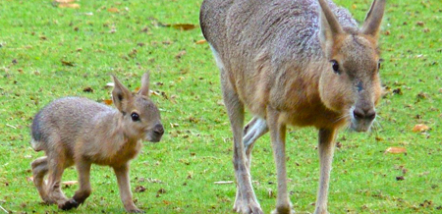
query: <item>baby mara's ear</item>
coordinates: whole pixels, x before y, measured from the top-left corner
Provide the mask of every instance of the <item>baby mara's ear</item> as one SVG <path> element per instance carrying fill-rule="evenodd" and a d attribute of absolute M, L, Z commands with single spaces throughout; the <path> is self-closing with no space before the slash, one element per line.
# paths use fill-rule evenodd
<path fill-rule="evenodd" d="M 113 75 L 112 76 L 114 83 L 114 88 L 112 92 L 112 96 L 113 102 L 117 108 L 120 112 L 124 112 L 124 108 L 127 104 L 128 100 L 132 99 L 132 95 L 130 91 L 124 86 L 121 83 L 116 77 L 117 76 Z"/>
<path fill-rule="evenodd" d="M 147 73 L 144 73 L 141 79 L 141 87 L 138 93 L 143 96 L 149 97 L 149 83 L 150 81 L 149 76 L 149 72 L 145 72 Z"/>

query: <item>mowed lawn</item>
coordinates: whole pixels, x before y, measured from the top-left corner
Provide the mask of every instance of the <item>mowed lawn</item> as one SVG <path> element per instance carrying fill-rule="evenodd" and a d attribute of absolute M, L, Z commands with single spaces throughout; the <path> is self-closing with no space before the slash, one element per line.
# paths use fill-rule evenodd
<path fill-rule="evenodd" d="M 11 213 L 63 213 L 54 205 L 43 205 L 31 180 L 30 162 L 45 154 L 35 152 L 30 146 L 30 126 L 34 115 L 44 106 L 55 99 L 67 96 L 83 96 L 101 103 L 110 98 L 111 88 L 105 86 L 111 81 L 110 74 L 114 74 L 134 92 L 140 85 L 141 74 L 150 70 L 152 98 L 160 109 L 166 132 L 161 142 L 156 144 L 146 142 L 138 158 L 131 162 L 131 184 L 137 206 L 148 213 L 231 213 L 236 191 L 235 184 L 215 184 L 219 181 L 235 181 L 232 160 L 232 139 L 227 116 L 222 101 L 218 71 L 207 43 L 203 43 L 198 21 L 201 0 L 115 0 L 76 1 L 66 9 L 51 1 L 2 0 L 0 4 L 0 206 Z M 442 87 L 442 1 L 417 1 L 388 0 L 380 41 L 383 61 L 381 73 L 385 94 L 377 109 L 379 116 L 371 133 L 360 134 L 344 130 L 339 134 L 331 178 L 329 209 L 330 213 L 442 213 L 442 133 L 441 129 Z M 314 212 L 319 173 L 316 130 L 312 128 L 299 129 L 291 128 L 287 137 L 287 162 L 290 197 L 297 214 Z M 117 184 L 112 169 L 108 167 L 93 166 L 91 176 L 93 193 L 83 205 L 68 213 L 123 213 L 124 209 L 119 197 Z M 265 135 L 254 148 L 252 173 L 255 192 L 266 214 L 275 208 L 277 183 L 269 137 Z M 371 0 L 346 1 L 340 0 L 335 2 L 349 9 L 358 21 L 363 21 Z M 75 168 L 66 170 L 62 181 L 75 181 L 77 177 Z M 62 185 L 66 195 L 70 197 L 79 186 L 74 185 Z M 411 131 L 416 124 L 425 124 L 430 129 L 419 132 Z M 405 153 L 393 154 L 385 151 L 391 147 L 406 149 Z"/>

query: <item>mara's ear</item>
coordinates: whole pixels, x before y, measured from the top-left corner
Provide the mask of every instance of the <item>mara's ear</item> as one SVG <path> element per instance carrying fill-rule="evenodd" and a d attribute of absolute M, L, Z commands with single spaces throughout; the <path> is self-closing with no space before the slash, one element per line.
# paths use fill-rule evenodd
<path fill-rule="evenodd" d="M 343 34 L 343 30 L 336 18 L 329 7 L 327 2 L 324 0 L 319 0 L 320 8 L 320 39 L 323 47 L 325 47 L 327 43 L 331 43 L 338 35 Z"/>
<path fill-rule="evenodd" d="M 369 11 L 366 16 L 366 18 L 362 27 L 362 33 L 365 34 L 370 35 L 376 38 L 377 38 L 384 12 L 386 0 L 374 0 Z"/>
<path fill-rule="evenodd" d="M 148 97 L 149 95 L 149 83 L 150 81 L 149 76 L 149 72 L 147 72 L 143 74 L 141 81 L 141 87 L 138 92 L 141 95 Z"/>
<path fill-rule="evenodd" d="M 124 112 L 124 107 L 123 103 L 127 102 L 132 96 L 131 92 L 124 86 L 123 86 L 117 78 L 113 75 L 112 76 L 114 84 L 114 88 L 112 92 L 112 96 L 114 105 L 117 107 L 120 112 Z"/>

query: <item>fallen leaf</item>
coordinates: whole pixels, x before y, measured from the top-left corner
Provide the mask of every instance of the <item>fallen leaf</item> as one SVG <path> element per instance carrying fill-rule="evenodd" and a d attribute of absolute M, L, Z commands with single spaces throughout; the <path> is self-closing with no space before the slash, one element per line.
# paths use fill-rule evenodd
<path fill-rule="evenodd" d="M 339 142 L 336 142 L 336 146 L 337 148 L 341 148 L 342 146 L 343 145 Z"/>
<path fill-rule="evenodd" d="M 414 132 L 421 132 L 429 130 L 429 127 L 427 125 L 423 124 L 418 124 L 414 126 L 412 130 Z"/>
<path fill-rule="evenodd" d="M 118 13 L 119 12 L 118 8 L 110 8 L 106 11 L 113 13 Z"/>
<path fill-rule="evenodd" d="M 61 60 L 62 65 L 67 66 L 73 67 L 74 66 L 73 62 L 65 61 L 66 60 Z"/>
<path fill-rule="evenodd" d="M 195 43 L 198 44 L 203 44 L 207 43 L 207 41 L 203 39 L 203 40 L 196 41 Z"/>
<path fill-rule="evenodd" d="M 164 99 L 168 100 L 169 99 L 167 95 L 164 91 L 161 91 L 161 95 Z"/>
<path fill-rule="evenodd" d="M 396 179 L 398 181 L 405 180 L 404 176 L 397 176 Z"/>
<path fill-rule="evenodd" d="M 102 101 L 104 102 L 103 103 L 107 105 L 112 105 L 113 103 L 112 99 L 106 99 Z"/>
<path fill-rule="evenodd" d="M 149 93 L 149 95 L 160 96 L 161 94 L 159 92 L 150 90 Z"/>
<path fill-rule="evenodd" d="M 175 29 L 180 30 L 186 31 L 191 30 L 196 28 L 196 25 L 192 24 L 168 24 L 164 25 L 167 27 L 171 27 Z"/>
<path fill-rule="evenodd" d="M 146 188 L 140 185 L 141 186 L 137 186 L 134 191 L 137 192 L 142 192 L 146 191 Z"/>
<path fill-rule="evenodd" d="M 177 59 L 183 58 L 181 57 L 184 56 L 186 53 L 186 51 L 184 50 L 180 51 L 175 57 Z"/>
<path fill-rule="evenodd" d="M 274 198 L 275 196 L 275 195 L 272 189 L 269 188 L 268 191 L 268 197 L 270 198 Z"/>
<path fill-rule="evenodd" d="M 83 92 L 92 93 L 93 91 L 93 89 L 92 88 L 88 86 L 89 87 L 84 88 L 83 91 Z"/>
<path fill-rule="evenodd" d="M 385 153 L 397 154 L 406 153 L 406 148 L 398 147 L 390 147 L 386 149 Z"/>
<path fill-rule="evenodd" d="M 158 194 L 162 194 L 166 193 L 166 190 L 162 188 L 157 191 Z"/>
<path fill-rule="evenodd" d="M 213 183 L 219 185 L 228 184 L 232 184 L 235 182 L 231 181 L 218 181 L 216 182 Z"/>
<path fill-rule="evenodd" d="M 393 90 L 393 94 L 403 95 L 401 94 L 403 94 L 401 90 L 401 88 L 398 88 Z"/>
<path fill-rule="evenodd" d="M 80 8 L 80 5 L 75 3 L 61 3 L 57 6 L 60 8 L 72 8 L 76 9 Z"/>

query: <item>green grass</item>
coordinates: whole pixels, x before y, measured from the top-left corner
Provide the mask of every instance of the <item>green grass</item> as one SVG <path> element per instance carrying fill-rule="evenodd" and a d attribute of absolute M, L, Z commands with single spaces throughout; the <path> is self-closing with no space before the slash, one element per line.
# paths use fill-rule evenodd
<path fill-rule="evenodd" d="M 207 44 L 198 45 L 194 42 L 203 39 L 200 30 L 181 31 L 163 26 L 164 24 L 187 23 L 198 25 L 198 17 L 201 0 L 111 1 L 78 1 L 79 9 L 54 7 L 51 1 L 4 1 L 0 2 L 0 205 L 13 213 L 50 213 L 61 212 L 54 206 L 43 206 L 34 185 L 27 179 L 31 176 L 30 161 L 44 154 L 34 152 L 29 145 L 30 138 L 29 129 L 34 114 L 52 100 L 66 96 L 82 96 L 99 101 L 110 98 L 110 89 L 104 86 L 111 81 L 109 74 L 115 73 L 124 84 L 134 90 L 140 83 L 140 76 L 148 69 L 151 73 L 151 88 L 168 96 L 152 96 L 160 108 L 166 131 L 163 141 L 157 144 L 146 143 L 140 155 L 131 164 L 131 179 L 132 191 L 138 186 L 146 187 L 146 191 L 133 193 L 136 204 L 149 213 L 231 213 L 235 194 L 235 185 L 214 185 L 215 181 L 233 181 L 231 133 L 224 107 L 218 103 L 222 100 L 217 69 Z M 408 1 L 390 0 L 388 4 L 380 42 L 384 60 L 380 74 L 388 92 L 378 106 L 379 118 L 376 130 L 369 134 L 357 134 L 346 131 L 340 133 L 338 139 L 342 146 L 336 150 L 331 179 L 329 209 L 330 213 L 431 213 L 442 212 L 442 151 L 441 118 L 442 94 L 441 87 L 442 1 Z M 313 128 L 291 130 L 287 140 L 289 189 L 295 210 L 300 213 L 313 212 L 319 171 L 316 146 L 317 134 Z M 94 166 L 91 177 L 93 192 L 84 205 L 69 213 L 124 213 L 115 178 L 110 168 Z M 269 191 L 276 191 L 276 173 L 271 152 L 269 137 L 265 135 L 255 146 L 252 172 L 255 191 L 266 214 L 274 209 L 276 198 Z M 348 1 L 340 0 L 336 2 L 349 8 L 357 20 L 363 20 L 371 1 L 367 0 Z M 407 154 L 383 154 L 391 146 L 407 148 Z M 423 133 L 415 133 L 410 130 L 418 123 L 427 124 L 431 129 Z M 68 168 L 63 177 L 65 181 L 77 179 L 76 171 Z M 70 197 L 78 185 L 63 189 Z M 109 13 L 108 8 L 118 8 L 118 13 Z M 94 92 L 88 93 L 82 90 L 90 86 Z M 396 176 L 404 176 L 405 180 L 397 181 Z M 69 62 L 74 66 L 63 65 L 62 61 Z M 163 187 L 165 194 L 156 194 Z M 392 90 L 400 90 L 402 94 L 395 94 Z M 158 179 L 158 184 L 148 179 Z"/>

